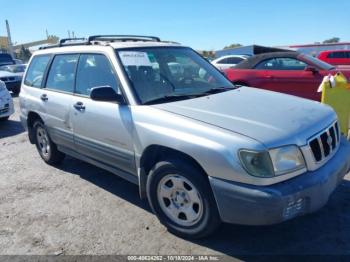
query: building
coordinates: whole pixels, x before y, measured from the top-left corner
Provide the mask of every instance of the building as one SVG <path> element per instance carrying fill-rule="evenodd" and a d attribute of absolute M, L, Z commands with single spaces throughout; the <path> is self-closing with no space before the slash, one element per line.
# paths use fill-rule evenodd
<path fill-rule="evenodd" d="M 0 36 L 0 53 L 3 52 L 7 52 L 8 48 L 8 38 L 4 36 Z"/>
<path fill-rule="evenodd" d="M 250 56 L 263 53 L 271 52 L 290 51 L 290 48 L 287 47 L 283 49 L 282 48 L 272 47 L 268 47 L 256 45 L 251 45 L 247 46 L 244 46 L 233 48 L 226 49 L 215 51 L 215 56 L 216 58 L 228 55 L 248 55 Z"/>
<path fill-rule="evenodd" d="M 296 51 L 301 53 L 308 54 L 313 56 L 317 56 L 321 51 L 332 50 L 350 50 L 350 42 L 342 42 L 344 43 L 339 43 L 317 44 L 294 45 L 284 46 L 272 47 L 268 47 L 256 45 L 245 46 L 234 48 L 226 49 L 215 51 L 215 57 L 219 57 L 227 55 L 252 55 L 269 52 L 288 51 Z"/>
<path fill-rule="evenodd" d="M 281 47 L 279 48 L 288 48 L 296 51 L 314 56 L 318 56 L 321 51 L 334 50 L 350 50 L 350 42 L 345 42 L 341 43 L 337 43 L 319 44 L 315 44 L 297 45 L 293 45 Z"/>

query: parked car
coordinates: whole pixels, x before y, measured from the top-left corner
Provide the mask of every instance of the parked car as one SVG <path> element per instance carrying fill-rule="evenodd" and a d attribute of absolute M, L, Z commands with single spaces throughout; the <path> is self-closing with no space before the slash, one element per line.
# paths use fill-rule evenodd
<path fill-rule="evenodd" d="M 0 53 L 0 66 L 5 65 L 10 65 L 15 64 L 15 62 L 11 55 L 6 53 Z"/>
<path fill-rule="evenodd" d="M 23 61 L 24 60 L 18 59 L 13 59 L 16 65 L 17 64 L 24 64 Z"/>
<path fill-rule="evenodd" d="M 0 80 L 0 121 L 5 121 L 14 113 L 14 109 L 13 102 L 12 98 L 9 92 L 6 88 L 6 86 L 4 82 Z"/>
<path fill-rule="evenodd" d="M 256 55 L 249 58 L 233 68 L 225 70 L 226 75 L 230 81 L 235 84 L 259 88 L 293 95 L 317 101 L 320 101 L 322 95 L 316 91 L 324 76 L 330 74 L 334 74 L 340 70 L 332 65 L 326 63 L 314 57 L 296 52 L 275 52 Z M 350 80 L 350 68 L 342 68 L 341 70 Z"/>
<path fill-rule="evenodd" d="M 40 156 L 46 163 L 54 165 L 61 162 L 66 154 L 105 169 L 138 185 L 141 197 L 147 197 L 152 209 L 162 223 L 172 232 L 181 236 L 197 238 L 206 236 L 215 230 L 221 221 L 249 225 L 262 225 L 278 223 L 317 210 L 326 204 L 328 198 L 350 168 L 350 144 L 340 133 L 335 112 L 328 106 L 292 96 L 245 87 L 237 88 L 207 61 L 190 48 L 178 44 L 160 41 L 158 37 L 134 36 L 90 36 L 86 42 L 68 42 L 61 40 L 60 44 L 34 52 L 26 71 L 20 95 L 20 118 L 28 133 L 30 142 L 36 145 Z M 173 77 L 168 63 L 179 63 L 184 70 L 182 76 Z M 155 61 L 159 66 L 158 70 L 153 69 Z M 199 71 L 207 72 L 200 76 Z"/>
<path fill-rule="evenodd" d="M 330 50 L 326 51 L 321 51 L 318 57 L 319 59 L 332 65 L 350 65 L 350 50 Z"/>
<path fill-rule="evenodd" d="M 211 63 L 220 70 L 224 70 L 235 66 L 239 63 L 248 58 L 248 56 L 244 55 L 226 55 L 228 56 L 224 56 L 214 59 Z"/>
<path fill-rule="evenodd" d="M 25 70 L 26 66 L 25 64 L 17 64 L 13 65 L 6 65 L 0 66 L 0 80 L 4 81 L 8 90 L 13 92 L 15 95 L 19 94 L 21 85 L 22 78 Z"/>

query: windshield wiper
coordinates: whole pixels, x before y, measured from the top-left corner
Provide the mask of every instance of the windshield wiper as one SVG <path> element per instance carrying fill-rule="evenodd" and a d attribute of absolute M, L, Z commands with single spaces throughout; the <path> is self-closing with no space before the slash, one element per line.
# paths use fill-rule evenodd
<path fill-rule="evenodd" d="M 233 90 L 239 88 L 235 86 L 233 87 L 218 87 L 212 88 L 206 91 L 205 94 L 212 94 L 228 91 Z"/>
<path fill-rule="evenodd" d="M 158 103 L 170 102 L 187 99 L 190 99 L 198 97 L 208 95 L 205 93 L 202 93 L 198 94 L 177 94 L 167 95 L 150 100 L 143 103 L 145 105 L 155 104 Z"/>

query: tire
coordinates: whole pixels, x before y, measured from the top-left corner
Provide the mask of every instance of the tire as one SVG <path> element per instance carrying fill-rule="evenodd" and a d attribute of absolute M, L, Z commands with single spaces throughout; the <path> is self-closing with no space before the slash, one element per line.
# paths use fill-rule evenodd
<path fill-rule="evenodd" d="M 0 122 L 4 122 L 8 120 L 9 118 L 9 116 L 5 117 L 0 118 Z"/>
<path fill-rule="evenodd" d="M 196 239 L 208 236 L 219 226 L 221 222 L 214 197 L 206 175 L 201 170 L 181 159 L 170 159 L 158 163 L 151 169 L 147 182 L 147 194 L 148 200 L 153 211 L 157 216 L 161 223 L 167 227 L 168 231 L 181 237 Z"/>
<path fill-rule="evenodd" d="M 54 144 L 48 134 L 47 129 L 41 120 L 38 120 L 34 123 L 33 128 L 35 140 L 35 143 L 40 156 L 47 164 L 54 165 L 61 163 L 65 156 L 62 152 L 58 151 L 56 144 Z"/>

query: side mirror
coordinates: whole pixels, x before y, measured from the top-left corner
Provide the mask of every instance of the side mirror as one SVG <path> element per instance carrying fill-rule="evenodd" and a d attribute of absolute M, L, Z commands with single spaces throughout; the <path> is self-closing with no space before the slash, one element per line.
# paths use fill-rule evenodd
<path fill-rule="evenodd" d="M 95 101 L 115 102 L 119 104 L 123 104 L 126 102 L 125 101 L 122 95 L 116 93 L 114 89 L 112 87 L 108 86 L 98 86 L 100 87 L 95 87 L 91 89 L 90 98 Z"/>
<path fill-rule="evenodd" d="M 314 73 L 318 72 L 318 70 L 314 67 L 310 66 L 306 66 L 304 70 L 307 71 Z"/>

